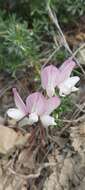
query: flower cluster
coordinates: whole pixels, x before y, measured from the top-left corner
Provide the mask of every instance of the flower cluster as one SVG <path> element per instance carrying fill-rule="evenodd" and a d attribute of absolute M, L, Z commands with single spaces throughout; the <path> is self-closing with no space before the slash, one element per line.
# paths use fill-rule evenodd
<path fill-rule="evenodd" d="M 75 84 L 81 79 L 78 76 L 70 77 L 70 75 L 72 71 L 76 65 L 76 63 L 72 60 L 68 59 L 70 60 L 66 60 L 59 68 L 56 68 L 56 67 L 52 65 L 48 66 L 43 69 L 42 68 L 41 74 L 41 78 L 42 86 L 45 90 L 46 88 L 47 95 L 50 97 L 54 95 L 55 91 L 55 87 L 57 87 L 59 90 L 59 95 L 61 96 L 65 96 L 71 93 L 72 92 L 76 91 L 79 89 L 75 87 Z"/>
<path fill-rule="evenodd" d="M 75 87 L 75 84 L 79 81 L 79 77 L 78 76 L 70 77 L 70 75 L 75 66 L 76 65 L 74 61 L 69 59 L 64 62 L 60 68 L 58 68 L 52 65 L 47 66 L 41 70 L 41 82 L 43 89 L 45 89 L 47 93 L 48 97 L 44 97 L 42 93 L 40 92 L 35 92 L 31 94 L 26 98 L 26 102 L 24 103 L 17 91 L 16 88 L 13 88 L 13 92 L 14 96 L 15 104 L 17 108 L 11 108 L 7 110 L 7 112 L 8 116 L 18 121 L 24 118 L 24 117 L 26 118 L 29 125 L 31 125 L 39 121 L 40 120 L 43 126 L 46 127 L 50 126 L 51 125 L 56 125 L 54 118 L 51 116 L 50 115 L 60 104 L 60 98 L 57 96 L 55 96 L 55 88 L 57 87 L 59 90 L 59 95 L 61 96 L 65 96 L 73 92 L 78 90 L 79 89 Z"/>

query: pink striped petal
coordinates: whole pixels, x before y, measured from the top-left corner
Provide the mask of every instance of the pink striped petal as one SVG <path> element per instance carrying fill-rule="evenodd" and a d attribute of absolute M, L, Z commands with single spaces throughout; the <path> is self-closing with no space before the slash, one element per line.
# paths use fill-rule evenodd
<path fill-rule="evenodd" d="M 59 69 L 61 77 L 60 79 L 60 83 L 67 79 L 70 75 L 76 64 L 73 60 L 69 59 L 65 61 L 62 65 L 62 67 L 61 65 Z"/>
<path fill-rule="evenodd" d="M 59 79 L 60 75 L 59 71 L 55 66 L 51 65 L 49 66 L 48 66 L 43 69 L 42 68 L 41 75 L 41 79 L 42 87 L 47 90 L 48 94 L 49 95 L 53 93 L 51 92 L 55 90 L 54 89 L 56 86 L 56 78 Z"/>
<path fill-rule="evenodd" d="M 45 100 L 43 95 L 41 93 L 37 92 L 36 92 L 34 93 L 33 93 L 27 97 L 26 102 L 26 103 L 29 113 L 35 113 L 39 115 L 40 115 L 44 112 L 45 108 L 45 103 L 44 105 Z"/>
<path fill-rule="evenodd" d="M 18 93 L 16 89 L 17 88 L 13 88 L 14 99 L 16 107 L 22 112 L 24 113 L 25 116 L 27 112 L 26 107 L 26 106 Z"/>
<path fill-rule="evenodd" d="M 60 104 L 60 100 L 58 96 L 54 96 L 56 97 L 52 97 L 47 100 L 46 101 L 46 105 L 45 108 L 46 106 L 45 114 L 49 114 L 48 115 L 52 113 Z"/>

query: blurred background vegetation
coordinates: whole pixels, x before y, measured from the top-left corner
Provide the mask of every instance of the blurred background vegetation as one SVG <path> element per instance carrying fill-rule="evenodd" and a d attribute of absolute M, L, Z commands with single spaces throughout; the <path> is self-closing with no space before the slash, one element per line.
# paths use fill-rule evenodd
<path fill-rule="evenodd" d="M 56 30 L 50 19 L 48 15 L 47 8 L 47 1 L 45 0 L 42 1 L 38 0 L 0 0 L 0 71 L 5 71 L 13 74 L 17 71 L 16 70 L 26 65 L 29 67 L 34 65 L 35 66 L 37 70 L 41 63 L 43 64 L 56 49 L 59 44 L 54 43 L 54 38 L 56 34 Z M 63 29 L 64 30 L 69 27 L 69 28 L 75 26 L 75 24 L 80 18 L 84 16 L 85 12 L 85 0 L 50 0 L 50 5 L 57 15 L 59 22 Z M 63 61 L 68 55 L 62 47 L 59 51 L 54 54 L 53 59 L 52 61 L 55 62 L 56 60 L 61 61 Z"/>

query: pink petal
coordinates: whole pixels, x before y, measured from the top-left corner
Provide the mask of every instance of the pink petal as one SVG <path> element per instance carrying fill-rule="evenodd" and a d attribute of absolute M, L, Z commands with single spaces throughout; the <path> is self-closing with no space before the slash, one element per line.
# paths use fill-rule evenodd
<path fill-rule="evenodd" d="M 49 66 L 48 66 L 41 70 L 41 80 L 42 86 L 44 89 L 49 88 L 47 87 L 52 85 L 55 89 L 56 85 L 56 76 L 59 77 L 59 72 L 57 68 L 55 66 L 51 65 Z"/>
<path fill-rule="evenodd" d="M 22 112 L 26 115 L 27 111 L 26 108 L 26 106 L 21 98 L 18 93 L 16 89 L 17 88 L 13 88 L 14 99 L 16 107 Z"/>
<path fill-rule="evenodd" d="M 44 107 L 46 107 L 45 114 L 49 114 L 48 115 L 52 113 L 60 104 L 60 100 L 58 96 L 54 96 L 56 97 L 49 98 L 48 101 L 47 99 L 45 104 L 47 105 Z"/>
<path fill-rule="evenodd" d="M 45 108 L 45 103 L 44 105 L 45 100 L 43 95 L 41 93 L 37 92 L 36 92 L 34 93 L 33 93 L 27 97 L 26 102 L 26 103 L 29 113 L 38 113 L 36 114 L 40 115 L 44 112 Z"/>
<path fill-rule="evenodd" d="M 73 60 L 69 59 L 65 61 L 62 65 L 63 66 L 60 66 L 59 70 L 61 74 L 60 73 L 61 77 L 60 82 L 62 82 L 67 79 L 70 75 L 76 64 Z"/>

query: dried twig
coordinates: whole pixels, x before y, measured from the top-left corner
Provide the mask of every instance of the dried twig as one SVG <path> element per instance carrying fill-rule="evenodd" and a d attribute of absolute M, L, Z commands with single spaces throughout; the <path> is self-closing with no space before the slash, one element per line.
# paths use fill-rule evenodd
<path fill-rule="evenodd" d="M 32 174 L 26 175 L 18 173 L 11 168 L 8 169 L 11 173 L 12 174 L 17 176 L 18 177 L 26 179 L 34 179 L 39 177 L 41 173 L 42 170 L 46 168 L 51 166 L 55 166 L 57 164 L 53 162 L 54 163 L 45 163 L 37 170 L 36 174 Z"/>
<path fill-rule="evenodd" d="M 80 122 L 85 121 L 85 113 L 84 115 L 79 117 L 76 119 L 72 120 L 62 119 L 63 120 L 59 119 L 57 120 L 62 121 L 65 123 L 72 123 L 72 124 Z"/>
<path fill-rule="evenodd" d="M 64 49 L 68 49 L 67 50 L 70 54 L 72 59 L 73 58 L 74 58 L 77 64 L 80 68 L 83 74 L 85 75 L 85 72 L 83 68 L 79 62 L 76 58 L 75 56 L 78 52 L 79 50 L 85 46 L 85 43 L 73 53 L 69 46 L 69 44 L 68 44 L 64 35 L 62 31 L 58 22 L 57 15 L 56 17 L 55 12 L 53 15 L 53 13 L 49 5 L 50 4 L 47 5 L 48 13 L 52 21 L 55 25 L 57 29 L 59 34 L 61 37 L 61 41 L 62 45 L 66 48 Z"/>
<path fill-rule="evenodd" d="M 61 40 L 62 43 L 68 51 L 69 53 L 73 53 L 72 52 L 70 49 L 68 44 L 62 31 L 58 22 L 58 20 L 55 14 L 53 14 L 51 9 L 49 5 L 49 3 L 47 7 L 48 9 L 48 13 L 51 19 L 55 25 L 57 29 L 61 36 L 62 42 Z"/>
<path fill-rule="evenodd" d="M 85 43 L 83 43 L 80 47 L 76 49 L 76 51 L 72 54 L 71 58 L 74 58 L 79 51 L 85 47 Z"/>
<path fill-rule="evenodd" d="M 51 62 L 52 57 L 54 56 L 56 52 L 60 50 L 61 46 L 58 47 L 58 48 L 54 50 L 50 56 L 48 58 L 42 67 L 43 68 L 47 65 L 50 60 Z"/>

